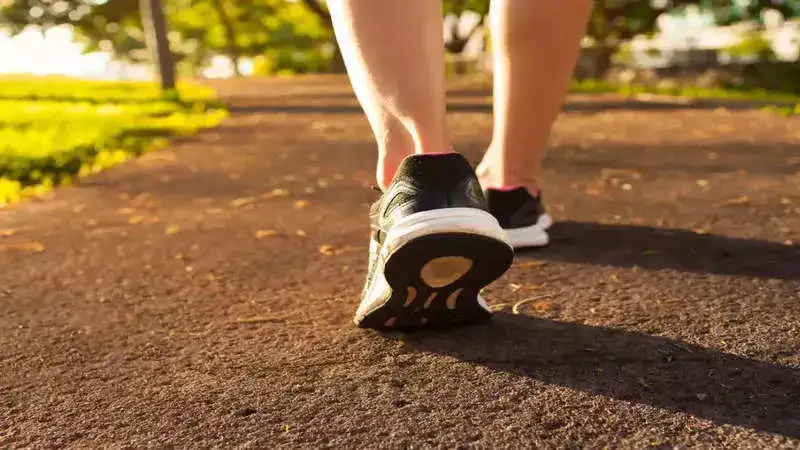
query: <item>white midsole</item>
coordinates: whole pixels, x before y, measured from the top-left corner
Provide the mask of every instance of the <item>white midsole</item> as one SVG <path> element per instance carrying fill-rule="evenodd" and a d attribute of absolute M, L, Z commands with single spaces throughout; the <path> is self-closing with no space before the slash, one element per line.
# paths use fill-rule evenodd
<path fill-rule="evenodd" d="M 500 226 L 497 220 L 488 212 L 473 208 L 447 208 L 415 213 L 403 218 L 394 224 L 386 236 L 377 264 L 383 264 L 390 256 L 412 240 L 429 235 L 443 233 L 464 233 L 483 236 L 495 239 L 502 242 L 511 247 L 507 234 Z M 372 311 L 383 300 L 391 289 L 382 270 L 375 276 L 356 313 L 356 317 L 360 317 Z M 479 298 L 478 303 L 488 310 L 483 299 Z M 377 242 L 371 241 L 371 252 L 377 246 Z"/>
<path fill-rule="evenodd" d="M 508 239 L 515 248 L 527 246 L 541 246 L 549 244 L 549 236 L 546 230 L 553 225 L 553 221 L 550 215 L 545 213 L 540 216 L 536 224 L 525 227 L 506 229 Z"/>

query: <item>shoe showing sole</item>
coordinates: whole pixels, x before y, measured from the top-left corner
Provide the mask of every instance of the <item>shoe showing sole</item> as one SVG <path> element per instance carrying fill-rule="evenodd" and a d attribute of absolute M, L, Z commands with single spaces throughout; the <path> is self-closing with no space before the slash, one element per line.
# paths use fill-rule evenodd
<path fill-rule="evenodd" d="M 525 227 L 513 228 L 506 229 L 509 241 L 515 249 L 545 246 L 549 244 L 549 236 L 546 230 L 552 226 L 554 220 L 546 213 L 540 216 L 536 224 Z"/>
<path fill-rule="evenodd" d="M 409 215 L 393 226 L 381 250 L 376 275 L 356 315 L 355 322 L 358 326 L 377 329 L 444 328 L 485 321 L 492 316 L 479 294 L 482 288 L 498 278 L 510 267 L 513 261 L 513 250 L 496 220 L 487 212 L 471 208 L 449 208 L 442 210 L 427 211 Z"/>

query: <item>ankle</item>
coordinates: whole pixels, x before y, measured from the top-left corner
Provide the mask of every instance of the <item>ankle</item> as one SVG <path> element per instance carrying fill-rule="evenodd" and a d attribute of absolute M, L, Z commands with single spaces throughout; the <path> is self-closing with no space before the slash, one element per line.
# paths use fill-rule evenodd
<path fill-rule="evenodd" d="M 508 171 L 498 170 L 486 161 L 482 161 L 476 170 L 476 174 L 483 190 L 492 189 L 509 190 L 524 186 L 531 194 L 535 196 L 539 193 L 541 184 L 538 174 L 521 174 L 514 171 Z"/>

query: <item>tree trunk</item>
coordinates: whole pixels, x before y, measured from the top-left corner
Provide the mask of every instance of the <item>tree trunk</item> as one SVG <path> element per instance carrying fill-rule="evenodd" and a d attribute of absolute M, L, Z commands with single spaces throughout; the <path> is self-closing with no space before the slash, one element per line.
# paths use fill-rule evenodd
<path fill-rule="evenodd" d="M 332 39 L 333 51 L 330 70 L 333 73 L 338 73 L 338 74 L 346 72 L 346 68 L 341 50 L 336 39 L 334 38 Z"/>
<path fill-rule="evenodd" d="M 225 9 L 224 5 L 222 0 L 214 0 L 213 4 L 217 12 L 219 20 L 225 31 L 226 39 L 227 52 L 232 64 L 234 73 L 236 77 L 240 77 L 242 75 L 239 65 L 239 61 L 241 54 L 240 50 L 236 41 L 236 31 L 234 27 L 233 22 Z"/>
<path fill-rule="evenodd" d="M 613 46 L 603 45 L 598 48 L 594 58 L 594 72 L 591 77 L 602 80 L 606 78 L 612 66 L 612 58 L 619 49 Z"/>
<path fill-rule="evenodd" d="M 162 91 L 165 94 L 175 89 L 176 83 L 174 56 L 170 49 L 167 33 L 167 27 L 166 20 L 160 0 L 140 0 L 140 6 L 143 26 L 145 33 L 147 44 L 152 56 L 153 61 L 157 68 L 159 74 Z"/>

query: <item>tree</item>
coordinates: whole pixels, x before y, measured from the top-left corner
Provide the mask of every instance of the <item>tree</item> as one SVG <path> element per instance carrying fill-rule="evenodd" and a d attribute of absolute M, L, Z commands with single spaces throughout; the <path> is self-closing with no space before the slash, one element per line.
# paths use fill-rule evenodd
<path fill-rule="evenodd" d="M 345 72 L 345 66 L 339 45 L 335 38 L 333 31 L 333 24 L 331 16 L 327 8 L 322 2 L 321 0 L 301 0 L 307 9 L 315 15 L 330 34 L 330 40 L 333 50 L 330 71 L 334 73 L 341 73 Z"/>
<path fill-rule="evenodd" d="M 640 34 L 650 34 L 656 31 L 658 18 L 664 13 L 680 11 L 688 5 L 698 5 L 702 10 L 712 13 L 718 24 L 727 24 L 747 19 L 758 20 L 762 12 L 768 9 L 776 9 L 787 17 L 795 17 L 800 11 L 797 0 L 747 0 L 743 3 L 729 0 L 595 0 L 595 5 L 587 29 L 587 35 L 594 41 L 595 65 L 595 76 L 602 77 L 610 70 L 612 56 L 618 51 L 623 43 Z"/>
<path fill-rule="evenodd" d="M 153 61 L 157 67 L 161 84 L 162 92 L 166 94 L 175 92 L 176 83 L 175 74 L 175 61 L 168 40 L 166 20 L 160 0 L 140 0 L 140 6 L 143 26 L 145 33 L 146 41 L 150 50 L 153 55 Z"/>

